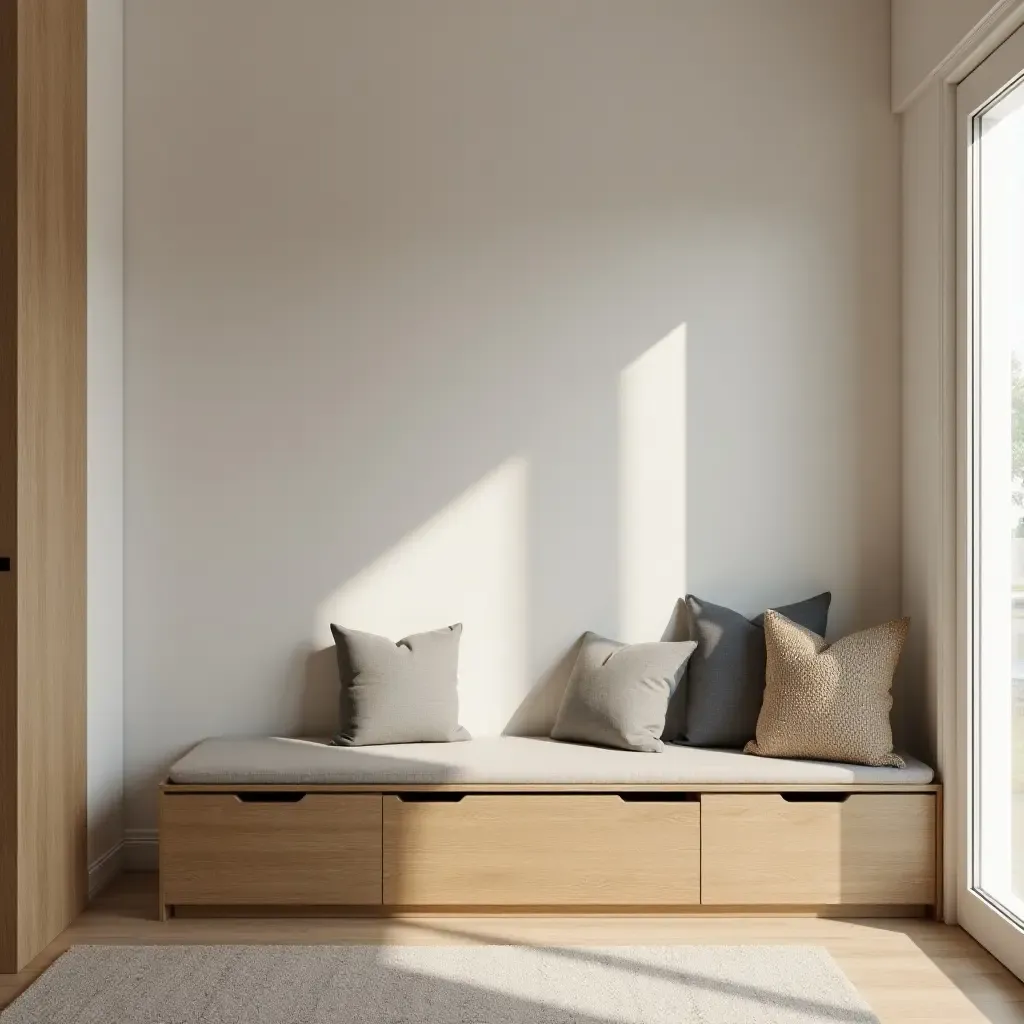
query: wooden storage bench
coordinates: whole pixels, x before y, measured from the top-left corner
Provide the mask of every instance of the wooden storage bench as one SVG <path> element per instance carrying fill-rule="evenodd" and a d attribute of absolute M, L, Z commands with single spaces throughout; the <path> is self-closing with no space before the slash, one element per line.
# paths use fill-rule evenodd
<path fill-rule="evenodd" d="M 920 914 L 940 906 L 937 858 L 942 793 L 923 765 L 893 776 L 894 770 L 765 761 L 734 753 L 677 749 L 662 755 L 599 751 L 542 740 L 503 740 L 356 751 L 286 740 L 220 741 L 213 758 L 185 757 L 160 792 L 160 885 L 162 913 L 196 911 L 229 913 L 302 912 L 373 914 L 408 912 L 559 911 L 662 912 L 761 910 L 848 914 Z M 742 770 L 768 773 L 780 781 L 730 781 L 722 777 Z M 575 774 L 568 762 L 577 756 L 582 778 L 538 782 L 541 773 Z M 698 777 L 665 781 L 674 771 Z M 855 776 L 851 781 L 834 781 L 842 771 Z M 237 756 L 243 771 L 226 762 Z"/>

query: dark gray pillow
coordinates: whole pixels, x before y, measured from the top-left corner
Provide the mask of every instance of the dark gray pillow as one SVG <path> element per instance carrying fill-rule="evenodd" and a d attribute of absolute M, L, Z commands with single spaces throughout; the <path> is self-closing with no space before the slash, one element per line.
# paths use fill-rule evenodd
<path fill-rule="evenodd" d="M 341 730 L 334 740 L 336 745 L 353 746 L 416 742 L 441 742 L 467 740 L 471 736 L 458 724 L 458 650 L 462 624 L 404 638 L 396 643 L 386 638 L 333 625 L 341 686 Z"/>
<path fill-rule="evenodd" d="M 678 740 L 691 745 L 740 749 L 754 737 L 765 688 L 766 650 L 763 614 L 751 620 L 730 609 L 687 595 L 685 601 L 690 621 L 690 636 L 699 645 L 688 666 L 684 732 Z M 774 609 L 787 618 L 821 636 L 825 636 L 831 594 L 826 592 L 800 602 Z"/>
<path fill-rule="evenodd" d="M 551 735 L 553 739 L 579 742 L 628 750 L 658 752 L 664 749 L 662 739 L 669 700 L 679 683 L 687 661 L 697 646 L 692 642 L 659 642 L 625 645 L 588 632 L 584 637 Z"/>

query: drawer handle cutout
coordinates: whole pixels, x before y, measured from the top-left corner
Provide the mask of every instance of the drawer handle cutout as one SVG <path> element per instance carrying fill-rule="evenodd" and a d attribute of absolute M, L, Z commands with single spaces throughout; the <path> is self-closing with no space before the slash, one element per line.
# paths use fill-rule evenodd
<path fill-rule="evenodd" d="M 845 803 L 851 795 L 850 793 L 806 792 L 785 792 L 780 794 L 784 801 L 792 803 Z"/>
<path fill-rule="evenodd" d="M 303 792 L 291 791 L 283 791 L 279 792 L 243 792 L 234 794 L 237 800 L 244 803 L 298 803 L 304 800 L 307 794 Z"/>
<path fill-rule="evenodd" d="M 671 792 L 628 792 L 616 794 L 621 801 L 631 803 L 699 803 L 699 793 L 683 792 L 679 793 Z"/>
<path fill-rule="evenodd" d="M 415 793 L 408 792 L 396 794 L 401 802 L 410 803 L 458 803 L 464 799 L 465 794 L 459 793 L 436 792 L 424 793 Z"/>

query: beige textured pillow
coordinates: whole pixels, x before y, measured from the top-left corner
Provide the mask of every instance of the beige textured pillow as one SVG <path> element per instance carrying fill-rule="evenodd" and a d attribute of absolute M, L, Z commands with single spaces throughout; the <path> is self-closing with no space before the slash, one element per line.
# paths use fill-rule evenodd
<path fill-rule="evenodd" d="M 796 624 L 774 610 L 765 614 L 766 686 L 754 740 L 745 745 L 745 752 L 762 756 L 818 759 L 877 766 L 906 767 L 902 759 L 893 753 L 890 721 L 892 680 L 910 624 L 906 617 L 845 637 L 830 645 L 822 637 Z"/>

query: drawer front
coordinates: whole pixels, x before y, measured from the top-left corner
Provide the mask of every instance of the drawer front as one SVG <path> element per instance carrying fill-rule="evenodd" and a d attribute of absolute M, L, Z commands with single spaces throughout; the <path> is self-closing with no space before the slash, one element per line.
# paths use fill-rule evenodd
<path fill-rule="evenodd" d="M 236 904 L 379 905 L 381 901 L 381 795 L 305 794 L 297 802 L 267 802 L 231 794 L 164 795 L 161 800 L 160 865 L 164 904 Z"/>
<path fill-rule="evenodd" d="M 820 795 L 793 794 L 789 800 L 782 794 L 726 794 L 702 796 L 701 903 L 709 905 L 853 904 L 870 905 L 932 905 L 936 897 L 936 806 L 933 794 L 849 794 L 839 802 L 815 802 Z"/>
<path fill-rule="evenodd" d="M 614 795 L 530 795 L 467 795 L 455 802 L 420 802 L 393 796 L 384 796 L 384 903 L 391 906 L 573 906 L 661 906 L 698 904 L 700 804 L 696 802 L 633 802 Z"/>

